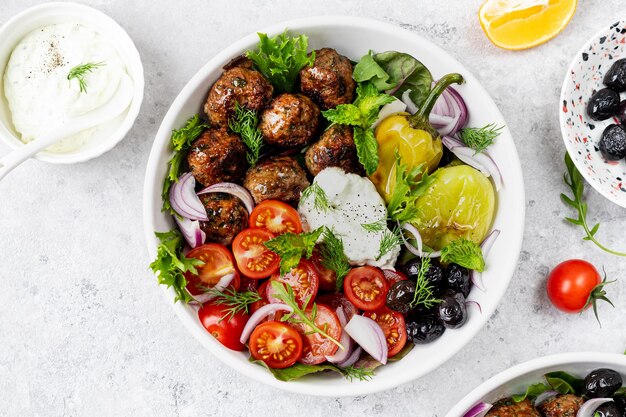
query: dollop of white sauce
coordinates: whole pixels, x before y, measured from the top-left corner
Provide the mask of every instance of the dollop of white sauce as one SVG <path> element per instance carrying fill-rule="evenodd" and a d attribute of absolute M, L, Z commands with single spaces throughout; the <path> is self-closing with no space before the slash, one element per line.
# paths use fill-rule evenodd
<path fill-rule="evenodd" d="M 20 133 L 22 141 L 27 143 L 67 123 L 71 119 L 93 110 L 105 104 L 115 93 L 125 71 L 125 66 L 115 49 L 105 37 L 90 27 L 81 24 L 63 23 L 42 27 L 30 33 L 21 40 L 12 53 L 4 73 L 4 93 L 10 108 L 14 128 Z M 98 127 L 95 127 L 63 140 L 47 149 L 53 152 L 70 152 L 86 144 Z M 71 68 L 88 63 L 103 63 L 84 76 L 87 91 L 82 93 L 77 79 L 67 80 Z"/>
<path fill-rule="evenodd" d="M 331 167 L 323 170 L 315 177 L 314 182 L 318 184 L 327 196 L 330 208 L 327 210 L 315 208 L 313 196 L 301 200 L 298 209 L 305 231 L 313 230 L 325 226 L 332 230 L 336 236 L 342 239 L 345 253 L 351 265 L 369 265 L 387 269 L 393 269 L 400 252 L 400 246 L 397 245 L 377 260 L 380 250 L 380 243 L 385 233 L 391 233 L 386 229 L 379 231 L 369 231 L 363 228 L 361 224 L 372 224 L 387 218 L 387 212 L 384 200 L 378 193 L 373 183 L 368 179 L 355 174 L 344 172 L 341 168 Z"/>

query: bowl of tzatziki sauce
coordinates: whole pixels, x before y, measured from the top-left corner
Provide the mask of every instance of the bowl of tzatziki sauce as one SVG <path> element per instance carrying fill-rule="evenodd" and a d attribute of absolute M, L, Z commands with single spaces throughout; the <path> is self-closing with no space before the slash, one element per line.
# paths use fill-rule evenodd
<path fill-rule="evenodd" d="M 121 114 L 110 121 L 63 139 L 35 156 L 39 160 L 54 163 L 72 163 L 81 162 L 97 157 L 111 149 L 122 140 L 131 128 L 139 112 L 143 96 L 144 82 L 143 69 L 138 51 L 128 34 L 112 19 L 96 9 L 74 3 L 56 2 L 29 8 L 15 16 L 0 28 L 0 139 L 14 149 L 34 140 L 82 115 L 86 114 L 106 104 L 116 92 L 123 76 L 129 76 L 132 81 L 133 98 L 128 108 Z"/>

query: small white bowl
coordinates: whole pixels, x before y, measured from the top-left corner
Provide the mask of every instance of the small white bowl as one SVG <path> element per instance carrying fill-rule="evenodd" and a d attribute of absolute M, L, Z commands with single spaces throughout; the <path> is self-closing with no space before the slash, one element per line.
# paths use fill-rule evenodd
<path fill-rule="evenodd" d="M 549 372 L 558 371 L 563 371 L 583 378 L 591 371 L 598 368 L 609 368 L 619 372 L 626 382 L 626 355 L 607 353 L 590 353 L 568 353 L 543 357 L 520 364 L 498 374 L 486 381 L 467 395 L 448 413 L 445 417 L 461 417 L 477 403 L 482 402 L 493 404 L 497 400 L 525 392 L 528 386 L 536 383 L 543 382 L 543 375 Z"/>
<path fill-rule="evenodd" d="M 561 131 L 566 148 L 576 166 L 586 181 L 594 187 L 598 192 L 611 201 L 626 208 L 626 160 L 606 162 L 597 147 L 604 129 L 610 124 L 616 123 L 616 118 L 611 118 L 604 121 L 594 121 L 587 115 L 586 107 L 593 92 L 605 87 L 603 83 L 604 76 L 616 59 L 626 58 L 626 20 L 621 20 L 601 30 L 588 40 L 576 55 L 569 68 L 562 86 L 559 108 Z M 626 93 L 621 93 L 621 98 L 626 100 Z"/>
<path fill-rule="evenodd" d="M 4 94 L 4 71 L 13 50 L 24 37 L 34 30 L 48 25 L 62 23 L 79 23 L 90 27 L 102 34 L 118 52 L 134 85 L 133 99 L 128 109 L 112 121 L 100 126 L 88 143 L 72 152 L 58 153 L 43 151 L 37 154 L 35 158 L 45 162 L 63 164 L 83 162 L 99 156 L 110 150 L 123 139 L 132 126 L 139 112 L 143 98 L 144 84 L 143 68 L 139 54 L 132 40 L 120 25 L 105 14 L 93 8 L 71 2 L 55 2 L 44 4 L 27 9 L 15 16 L 0 28 L 0 139 L 14 150 L 24 145 L 12 123 L 10 110 Z"/>

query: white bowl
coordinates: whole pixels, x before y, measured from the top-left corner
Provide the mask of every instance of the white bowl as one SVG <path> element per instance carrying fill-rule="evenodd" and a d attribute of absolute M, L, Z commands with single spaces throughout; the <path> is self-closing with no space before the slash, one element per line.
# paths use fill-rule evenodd
<path fill-rule="evenodd" d="M 349 382 L 339 376 L 318 374 L 287 383 L 279 381 L 263 368 L 249 363 L 246 354 L 227 350 L 202 327 L 193 308 L 173 301 L 175 296 L 173 290 L 163 288 L 167 299 L 185 326 L 211 353 L 236 370 L 260 382 L 290 391 L 312 395 L 331 396 L 361 395 L 389 389 L 424 375 L 441 365 L 469 342 L 491 316 L 504 293 L 515 270 L 522 240 L 525 208 L 524 188 L 520 164 L 510 132 L 505 128 L 490 152 L 501 168 L 505 185 L 500 193 L 494 227 L 503 230 L 487 261 L 487 271 L 484 275 L 487 293 L 473 290 L 470 298 L 482 303 L 483 315 L 473 312 L 467 324 L 460 329 L 448 331 L 437 341 L 428 345 L 416 346 L 410 354 L 399 362 L 379 368 L 373 380 L 368 382 Z M 476 79 L 457 61 L 438 47 L 410 32 L 389 24 L 367 19 L 341 17 L 314 17 L 286 22 L 261 30 L 272 36 L 287 28 L 291 31 L 308 35 L 311 48 L 332 47 L 356 61 L 370 49 L 377 51 L 397 50 L 409 53 L 424 62 L 436 77 L 452 72 L 461 72 L 468 82 L 457 88 L 466 100 L 471 113 L 470 126 L 480 126 L 493 122 L 505 126 L 503 117 L 492 100 Z M 175 227 L 171 217 L 161 212 L 161 190 L 171 152 L 169 144 L 171 131 L 181 126 L 192 115 L 200 112 L 210 86 L 222 73 L 222 66 L 236 56 L 256 46 L 258 38 L 255 32 L 225 49 L 208 62 L 184 87 L 165 116 L 156 137 L 148 162 L 144 191 L 144 222 L 149 254 L 152 259 L 156 256 L 157 242 L 153 231 L 165 231 Z M 481 112 L 472 113 L 472 109 L 481 109 Z"/>
<path fill-rule="evenodd" d="M 606 162 L 597 147 L 603 131 L 609 124 L 616 123 L 614 117 L 604 121 L 594 121 L 587 115 L 586 107 L 593 92 L 605 87 L 603 83 L 604 76 L 616 59 L 626 58 L 626 19 L 604 28 L 587 41 L 574 58 L 567 73 L 562 87 L 559 108 L 561 131 L 566 148 L 576 166 L 588 183 L 592 185 L 598 192 L 611 201 L 626 208 L 626 160 Z M 626 99 L 626 93 L 621 93 L 622 99 Z"/>
<path fill-rule="evenodd" d="M 128 109 L 116 118 L 100 126 L 88 143 L 72 152 L 59 153 L 44 151 L 37 154 L 34 158 L 46 162 L 64 164 L 83 162 L 101 155 L 111 149 L 124 138 L 137 117 L 143 100 L 144 78 L 143 69 L 139 54 L 131 38 L 114 20 L 98 10 L 80 4 L 65 2 L 55 2 L 44 4 L 27 9 L 12 18 L 0 28 L 0 139 L 13 149 L 24 146 L 13 126 L 9 107 L 4 94 L 4 72 L 13 49 L 27 34 L 38 28 L 48 25 L 62 23 L 80 23 L 93 28 L 105 37 L 117 51 L 125 65 L 128 73 L 134 83 L 133 99 Z"/>
<path fill-rule="evenodd" d="M 445 417 L 461 417 L 475 405 L 480 402 L 493 403 L 500 399 L 525 392 L 527 387 L 532 384 L 543 382 L 543 374 L 554 371 L 563 371 L 583 378 L 591 371 L 598 368 L 609 368 L 619 372 L 626 382 L 626 355 L 607 353 L 567 353 L 556 355 L 548 356 L 532 360 L 513 367 L 489 379 L 466 396 L 448 413 Z"/>

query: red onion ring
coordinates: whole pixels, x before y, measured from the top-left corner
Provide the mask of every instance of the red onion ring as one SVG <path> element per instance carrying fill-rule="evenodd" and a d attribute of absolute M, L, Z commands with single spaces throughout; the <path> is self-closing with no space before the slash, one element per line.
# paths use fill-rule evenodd
<path fill-rule="evenodd" d="M 532 404 L 536 407 L 548 399 L 554 396 L 560 394 L 556 391 L 555 391 L 549 390 L 551 391 L 546 391 L 538 395 Z"/>
<path fill-rule="evenodd" d="M 498 166 L 492 158 L 485 152 L 477 152 L 467 146 L 462 142 L 454 138 L 445 135 L 442 139 L 442 143 L 456 156 L 465 163 L 480 171 L 487 177 L 492 176 L 496 190 L 499 191 L 503 184 L 502 176 Z"/>
<path fill-rule="evenodd" d="M 169 198 L 172 208 L 181 216 L 193 220 L 207 221 L 208 217 L 205 208 L 195 192 L 195 179 L 191 173 L 184 173 L 171 187 L 169 193 Z"/>
<path fill-rule="evenodd" d="M 289 306 L 285 304 L 267 304 L 256 311 L 250 317 L 243 329 L 240 339 L 240 343 L 245 344 L 250 336 L 252 332 L 256 327 L 263 319 L 269 315 L 278 311 L 286 311 L 290 313 L 294 310 Z"/>
<path fill-rule="evenodd" d="M 337 366 L 342 367 L 340 368 L 345 368 L 355 364 L 359 359 L 361 355 L 362 351 L 362 349 L 360 346 L 356 346 L 351 355 L 343 362 L 337 364 Z"/>
<path fill-rule="evenodd" d="M 200 227 L 199 221 L 195 220 L 191 220 L 185 217 L 173 216 L 177 224 L 179 229 L 183 235 L 185 239 L 191 248 L 194 248 L 198 246 L 203 244 L 206 238 L 206 234 Z"/>
<path fill-rule="evenodd" d="M 441 257 L 441 251 L 433 251 L 431 252 L 423 252 L 422 257 L 432 258 L 436 258 Z"/>
<path fill-rule="evenodd" d="M 235 272 L 224 275 L 213 288 L 214 289 L 221 292 L 225 290 L 235 277 Z M 194 300 L 195 301 L 201 304 L 205 303 L 215 298 L 216 296 L 215 294 L 210 292 L 200 294 L 196 295 L 191 295 Z"/>
<path fill-rule="evenodd" d="M 576 417 L 593 417 L 596 410 L 599 406 L 605 403 L 615 401 L 611 398 L 593 398 L 595 399 L 590 399 L 583 403 L 583 404 L 578 411 Z"/>
<path fill-rule="evenodd" d="M 199 195 L 217 192 L 222 193 L 226 193 L 234 196 L 240 199 L 244 205 L 249 214 L 251 213 L 255 206 L 253 198 L 248 190 L 241 186 L 237 184 L 225 182 L 217 183 L 205 188 L 196 194 Z"/>
<path fill-rule="evenodd" d="M 401 98 L 402 102 L 406 105 L 406 109 L 409 113 L 413 114 L 417 113 L 419 109 L 411 99 L 410 96 L 411 89 L 406 89 L 401 96 Z"/>
<path fill-rule="evenodd" d="M 408 242 L 403 233 L 400 233 L 401 238 L 405 246 L 412 254 L 422 258 L 423 250 L 423 244 L 421 235 L 415 226 L 409 223 L 405 223 L 400 226 L 399 221 L 398 224 L 402 229 L 407 231 L 414 236 L 415 240 L 416 240 L 417 248 Z"/>
<path fill-rule="evenodd" d="M 349 358 L 352 353 L 353 347 L 353 341 L 345 330 L 343 330 L 339 341 L 344 348 L 344 349 L 339 348 L 334 355 L 325 356 L 326 360 L 332 363 L 340 363 L 345 361 Z M 341 324 L 342 329 L 346 327 L 347 321 L 343 308 L 339 307 L 336 310 L 337 315 Z"/>
<path fill-rule="evenodd" d="M 380 326 L 372 319 L 359 315 L 355 315 L 347 324 L 344 329 L 353 340 L 357 343 L 376 360 L 383 365 L 387 363 L 388 353 L 387 343 L 383 332 Z"/>
<path fill-rule="evenodd" d="M 473 306 L 477 307 L 481 315 L 482 315 L 482 308 L 480 304 L 477 301 L 469 300 L 465 302 L 466 306 Z"/>
<path fill-rule="evenodd" d="M 487 413 L 493 406 L 492 404 L 481 402 L 479 402 L 479 403 L 473 406 L 469 411 L 465 413 L 463 417 L 484 417 Z"/>
<path fill-rule="evenodd" d="M 482 250 L 483 254 L 483 258 L 486 259 L 490 251 L 501 232 L 499 229 L 493 229 L 487 236 L 483 241 L 480 246 Z M 484 286 L 482 277 L 482 273 L 474 270 L 470 271 L 470 278 L 473 284 L 480 290 L 484 292 L 486 291 Z"/>

